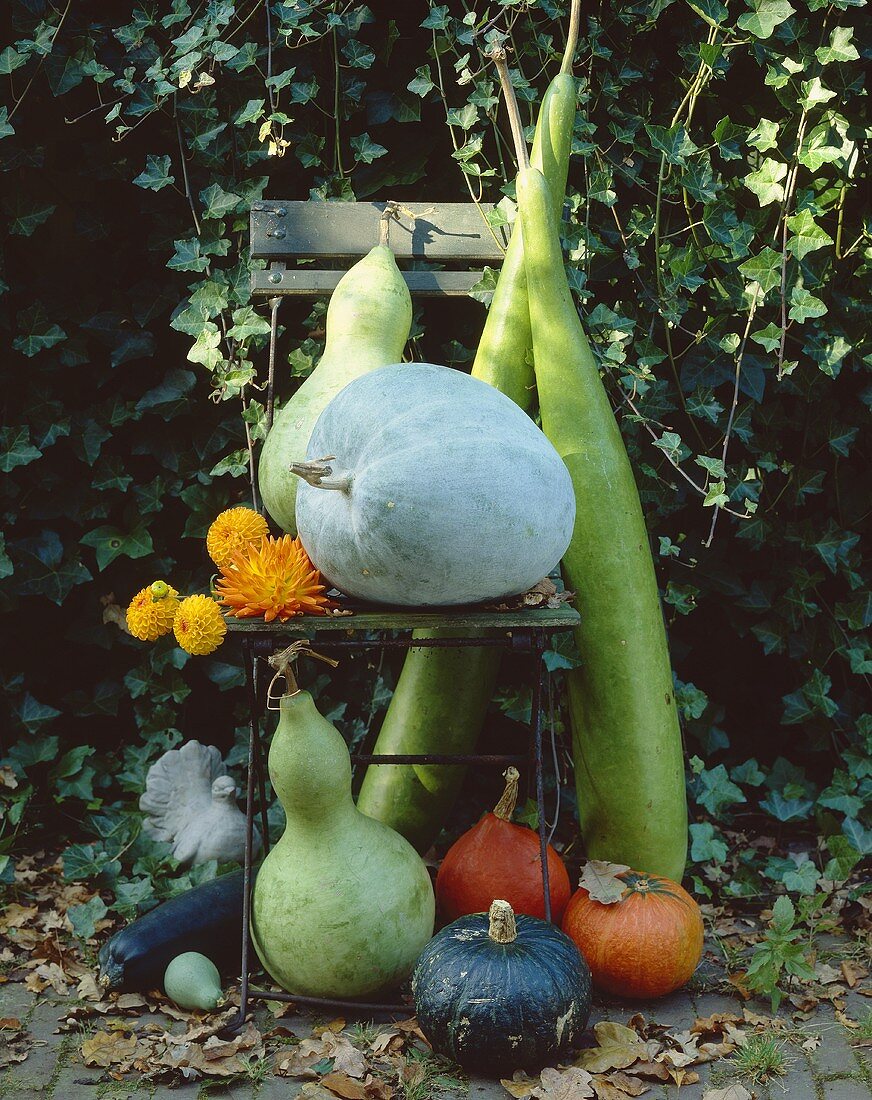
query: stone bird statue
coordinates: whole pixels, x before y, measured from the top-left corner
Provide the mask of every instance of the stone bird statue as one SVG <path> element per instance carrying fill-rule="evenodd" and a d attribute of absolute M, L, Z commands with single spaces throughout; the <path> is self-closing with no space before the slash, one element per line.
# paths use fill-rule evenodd
<path fill-rule="evenodd" d="M 218 748 L 189 740 L 179 748 L 166 752 L 150 768 L 147 774 L 146 789 L 138 803 L 145 815 L 144 830 L 150 837 L 173 844 L 173 857 L 183 865 L 198 864 L 214 859 L 220 862 L 244 861 L 245 818 L 236 804 L 237 789 L 234 781 L 228 774 Z M 261 836 L 255 827 L 253 839 L 253 854 L 261 849 Z"/>

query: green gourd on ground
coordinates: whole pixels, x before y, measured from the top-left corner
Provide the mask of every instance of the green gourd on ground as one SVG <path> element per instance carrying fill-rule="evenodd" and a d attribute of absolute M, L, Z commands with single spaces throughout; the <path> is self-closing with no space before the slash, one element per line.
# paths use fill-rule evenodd
<path fill-rule="evenodd" d="M 409 650 L 373 750 L 377 754 L 466 753 L 473 751 L 494 689 L 501 656 L 497 647 L 465 647 L 460 650 L 421 647 Z M 520 223 L 516 220 L 483 330 L 471 372 L 511 398 L 527 412 L 535 401 L 529 316 Z M 461 788 L 466 768 L 423 765 L 368 766 L 358 798 L 358 808 L 398 830 L 421 851 L 426 851 L 436 837 Z M 531 157 L 549 181 L 556 217 L 562 212 L 575 117 L 575 87 L 570 68 L 577 41 L 580 0 L 573 0 L 571 21 L 561 70 L 548 87 L 538 117 Z M 435 631 L 415 631 L 415 638 L 438 638 L 446 634 Z"/>
<path fill-rule="evenodd" d="M 166 995 L 179 1007 L 190 1010 L 197 1009 L 205 1011 L 212 1011 L 219 1007 L 224 1001 L 219 972 L 212 961 L 198 952 L 186 952 L 173 958 L 167 967 L 164 975 L 163 986 Z"/>
<path fill-rule="evenodd" d="M 262 964 L 277 983 L 292 994 L 340 998 L 359 998 L 399 984 L 409 975 L 422 948 L 432 935 L 435 909 L 433 889 L 425 866 L 410 844 L 396 832 L 356 810 L 351 793 L 351 762 L 345 741 L 333 725 L 318 713 L 311 695 L 298 689 L 290 671 L 285 671 L 289 689 L 280 701 L 280 716 L 268 757 L 269 777 L 286 814 L 286 829 L 259 869 L 252 900 L 252 939 Z"/>
<path fill-rule="evenodd" d="M 567 587 L 576 593 L 581 622 L 575 633 L 583 663 L 567 673 L 580 823 L 588 856 L 636 867 L 680 881 L 686 860 L 687 817 L 682 745 L 664 623 L 646 527 L 632 468 L 567 282 L 561 246 L 546 180 L 528 161 L 516 109 L 512 124 L 521 165 L 516 187 L 523 230 L 537 387 L 543 428 L 568 466 L 576 492 L 577 514 L 574 535 L 561 565 Z M 507 99 L 513 100 L 504 57 L 498 62 Z"/>
<path fill-rule="evenodd" d="M 303 460 L 314 425 L 326 405 L 349 382 L 375 368 L 401 360 L 411 327 L 412 311 L 410 293 L 387 243 L 380 243 L 346 272 L 333 291 L 327 310 L 325 351 L 317 366 L 278 413 L 264 443 L 258 467 L 258 482 L 265 507 L 272 519 L 286 532 L 296 535 L 295 506 L 298 479 L 289 472 L 290 463 Z"/>

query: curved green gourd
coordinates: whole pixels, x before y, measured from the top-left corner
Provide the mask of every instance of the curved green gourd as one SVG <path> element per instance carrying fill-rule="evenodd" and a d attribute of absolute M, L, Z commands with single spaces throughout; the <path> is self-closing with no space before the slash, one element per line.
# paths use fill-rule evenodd
<path fill-rule="evenodd" d="M 390 247 L 379 244 L 345 273 L 333 292 L 327 310 L 325 351 L 317 366 L 278 413 L 264 443 L 258 467 L 258 481 L 264 505 L 272 519 L 286 532 L 296 535 L 295 504 L 298 479 L 289 472 L 290 463 L 305 460 L 307 445 L 315 423 L 325 407 L 342 388 L 354 379 L 377 367 L 400 362 L 411 329 L 412 310 L 409 292 Z"/>
<path fill-rule="evenodd" d="M 362 997 L 401 983 L 411 971 L 418 954 L 432 935 L 435 905 L 432 885 L 424 864 L 409 843 L 391 829 L 357 811 L 351 797 L 351 762 L 345 742 L 334 726 L 319 714 L 309 693 L 298 690 L 281 698 L 279 723 L 269 751 L 269 776 L 286 815 L 286 831 L 259 868 L 252 899 L 252 939 L 260 960 L 273 979 L 286 990 L 303 995 L 342 998 Z"/>
<path fill-rule="evenodd" d="M 567 673 L 580 823 L 588 856 L 634 867 L 680 881 L 685 867 L 687 824 L 682 745 L 665 630 L 647 531 L 631 465 L 566 280 L 562 252 L 546 180 L 535 168 L 518 172 L 518 198 L 523 230 L 538 394 L 543 428 L 567 465 L 575 487 L 577 511 L 574 535 L 562 563 L 566 586 L 575 592 L 582 623 L 575 632 L 582 659 L 581 666 Z"/>
<path fill-rule="evenodd" d="M 501 653 L 496 647 L 471 647 L 460 650 L 419 648 L 408 652 L 373 751 L 380 754 L 467 753 L 474 749 L 495 684 Z M 509 396 L 528 412 L 535 400 L 527 288 L 520 221 L 516 221 L 481 337 L 471 373 Z M 360 810 L 394 827 L 423 852 L 432 844 L 459 792 L 466 771 L 465 767 L 387 766 L 370 765 L 357 799 Z M 561 213 L 565 193 L 575 113 L 575 85 L 569 69 L 576 38 L 571 31 L 562 72 L 549 84 L 539 113 L 532 156 L 549 181 L 556 217 Z M 439 637 L 439 631 L 419 631 L 413 637 Z"/>

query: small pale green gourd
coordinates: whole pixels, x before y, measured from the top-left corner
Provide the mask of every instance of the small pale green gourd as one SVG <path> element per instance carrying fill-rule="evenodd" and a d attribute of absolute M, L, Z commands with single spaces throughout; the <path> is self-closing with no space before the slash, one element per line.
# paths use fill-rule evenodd
<path fill-rule="evenodd" d="M 433 933 L 435 905 L 431 881 L 421 858 L 404 838 L 385 825 L 357 811 L 351 795 L 351 763 L 346 743 L 335 727 L 318 712 L 310 693 L 297 689 L 290 676 L 289 692 L 281 698 L 279 723 L 269 751 L 269 776 L 286 815 L 286 831 L 264 860 L 257 877 L 252 900 L 252 938 L 260 960 L 273 979 L 287 991 L 301 995 L 346 998 L 362 997 L 399 984 L 410 974 L 418 955 Z"/>
<path fill-rule="evenodd" d="M 375 368 L 400 361 L 410 332 L 412 316 L 411 297 L 389 246 L 380 243 L 345 273 L 331 295 L 326 318 L 326 340 L 324 353 L 317 366 L 278 413 L 264 443 L 258 467 L 258 482 L 265 507 L 274 521 L 286 532 L 296 534 L 295 507 L 298 479 L 289 470 L 290 463 L 302 461 L 316 420 L 333 397 L 349 382 Z"/>
<path fill-rule="evenodd" d="M 222 1004 L 224 1000 L 219 973 L 214 963 L 207 957 L 197 952 L 184 952 L 171 960 L 165 972 L 163 985 L 166 995 L 178 1006 L 189 1010 L 198 1009 L 211 1012 Z"/>

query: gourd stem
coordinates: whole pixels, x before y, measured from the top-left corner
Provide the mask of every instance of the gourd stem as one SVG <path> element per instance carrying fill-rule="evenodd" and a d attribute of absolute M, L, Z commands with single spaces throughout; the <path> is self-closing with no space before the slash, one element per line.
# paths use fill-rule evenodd
<path fill-rule="evenodd" d="M 386 202 L 385 207 L 380 216 L 379 223 L 379 246 L 389 246 L 390 222 L 398 218 L 398 205 L 393 199 Z"/>
<path fill-rule="evenodd" d="M 347 476 L 331 477 L 334 468 L 328 464 L 335 456 L 330 455 L 317 460 L 292 464 L 289 468 L 291 472 L 300 477 L 313 487 L 330 490 L 349 491 L 351 484 L 351 478 Z"/>
<path fill-rule="evenodd" d="M 305 639 L 293 642 L 282 650 L 274 653 L 267 658 L 268 662 L 276 671 L 274 676 L 267 690 L 268 697 L 272 698 L 272 686 L 279 677 L 285 678 L 286 690 L 283 697 L 289 697 L 300 693 L 300 689 L 293 670 L 293 662 L 301 656 L 307 655 L 325 662 L 335 667 L 339 661 L 312 650 Z"/>
<path fill-rule="evenodd" d="M 506 944 L 513 942 L 517 937 L 517 932 L 515 915 L 510 904 L 503 900 L 493 900 L 489 910 L 489 925 L 488 934 L 490 938 L 496 942 Z"/>
<path fill-rule="evenodd" d="M 505 49 L 498 46 L 492 49 L 488 55 L 495 63 L 499 76 L 504 99 L 508 111 L 519 170 L 527 169 L 531 166 L 516 98 L 507 66 Z"/>
<path fill-rule="evenodd" d="M 515 767 L 509 766 L 503 774 L 506 784 L 503 794 L 493 811 L 494 815 L 502 820 L 511 821 L 517 801 L 519 784 L 519 772 Z"/>
<path fill-rule="evenodd" d="M 581 0 L 572 0 L 571 7 L 570 20 L 565 49 L 560 72 L 564 74 L 572 75 L 573 62 L 579 34 Z"/>

